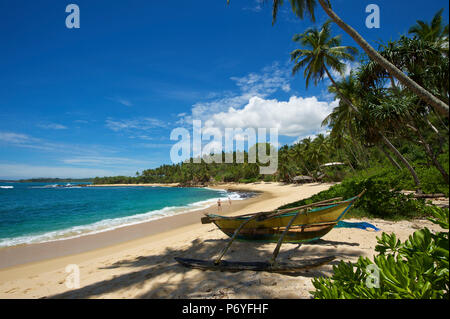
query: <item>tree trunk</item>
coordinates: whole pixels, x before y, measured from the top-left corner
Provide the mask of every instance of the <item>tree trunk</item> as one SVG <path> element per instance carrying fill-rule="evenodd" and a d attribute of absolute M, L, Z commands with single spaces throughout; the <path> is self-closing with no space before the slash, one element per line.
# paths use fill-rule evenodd
<path fill-rule="evenodd" d="M 418 128 L 414 127 L 413 125 L 409 125 L 417 135 L 420 141 L 423 145 L 426 153 L 431 160 L 433 164 L 439 171 L 447 184 L 449 184 L 449 176 L 448 174 L 439 162 L 433 152 L 430 145 L 427 143 Z"/>
<path fill-rule="evenodd" d="M 308 174 L 308 176 L 312 177 L 315 182 L 317 182 L 316 178 L 312 175 L 310 171 L 307 167 L 306 163 L 303 161 L 302 160 L 303 165 L 306 170 Z"/>
<path fill-rule="evenodd" d="M 389 160 L 394 166 L 395 167 L 400 170 L 402 169 L 400 165 L 396 162 L 384 148 L 378 144 L 377 143 L 378 148 L 384 153 Z"/>
<path fill-rule="evenodd" d="M 440 113 L 448 117 L 449 115 L 449 109 L 448 105 L 423 88 L 386 59 L 373 48 L 358 32 L 341 20 L 339 16 L 327 5 L 326 0 L 318 0 L 324 10 L 331 19 L 357 42 L 360 47 L 366 52 L 368 56 L 384 68 L 401 83 L 408 88 L 418 96 L 425 102 L 430 105 Z"/>
<path fill-rule="evenodd" d="M 338 93 L 339 97 L 343 99 L 345 103 L 351 107 L 356 113 L 360 113 L 359 112 L 357 109 L 349 99 L 344 95 L 340 92 L 340 88 L 339 87 L 331 75 L 329 71 L 325 65 L 324 66 L 325 72 L 335 88 L 337 93 Z"/>
<path fill-rule="evenodd" d="M 422 191 L 420 187 L 420 181 L 414 169 L 409 163 L 406 159 L 395 147 L 380 131 L 380 133 L 383 141 L 386 145 L 393 153 L 397 155 L 397 156 L 408 169 L 413 177 L 416 187 L 416 192 L 418 193 L 422 193 Z"/>

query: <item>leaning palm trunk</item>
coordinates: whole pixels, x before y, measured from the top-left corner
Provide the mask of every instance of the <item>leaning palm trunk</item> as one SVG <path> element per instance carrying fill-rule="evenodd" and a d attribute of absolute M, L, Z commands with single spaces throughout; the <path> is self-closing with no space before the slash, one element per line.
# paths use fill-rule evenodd
<path fill-rule="evenodd" d="M 387 147 L 393 151 L 397 156 L 405 165 L 411 173 L 411 174 L 413 178 L 417 189 L 417 192 L 421 193 L 420 185 L 420 181 L 414 169 L 413 168 L 406 159 L 395 147 L 382 133 L 383 132 L 378 131 Z M 355 112 L 358 116 L 360 114 L 359 110 L 354 106 L 352 102 L 341 93 L 337 84 L 331 76 L 331 75 L 326 67 L 325 66 L 325 71 L 336 89 L 336 91 L 340 97 L 344 100 L 344 102 L 348 104 Z"/>
<path fill-rule="evenodd" d="M 332 84 L 336 90 L 336 93 L 337 91 L 339 97 L 356 112 L 358 113 L 359 112 L 353 104 L 345 95 L 340 92 L 340 88 L 331 75 L 327 67 L 325 66 L 324 65 L 324 69 L 328 77 L 332 83 Z"/>
<path fill-rule="evenodd" d="M 377 144 L 378 147 L 385 155 L 394 166 L 395 167 L 400 170 L 402 169 L 401 167 L 390 155 L 381 145 Z"/>
<path fill-rule="evenodd" d="M 348 25 L 327 5 L 326 0 L 318 0 L 324 10 L 331 19 L 357 42 L 360 47 L 366 52 L 368 56 L 384 68 L 402 84 L 420 97 L 425 102 L 429 104 L 439 112 L 447 117 L 449 116 L 449 109 L 448 105 L 423 88 L 377 52 L 364 38 L 360 36 L 358 32 Z"/>
<path fill-rule="evenodd" d="M 407 168 L 410 172 L 413 177 L 416 187 L 416 192 L 421 193 L 420 181 L 414 169 L 406 159 L 395 147 L 380 131 L 380 135 L 382 139 L 385 144 L 393 153 L 397 155 L 397 156 Z"/>
<path fill-rule="evenodd" d="M 439 162 L 437 158 L 434 154 L 432 150 L 430 145 L 425 141 L 425 139 L 422 134 L 418 128 L 411 124 L 406 125 L 411 128 L 416 134 L 424 147 L 426 153 L 435 167 L 436 167 L 441 174 L 447 184 L 449 183 L 449 176 L 448 174 Z"/>
<path fill-rule="evenodd" d="M 309 176 L 313 178 L 314 182 L 317 182 L 316 178 L 314 178 L 316 177 L 312 175 L 310 170 L 308 168 L 305 162 L 303 160 L 302 162 L 303 166 L 306 170 L 308 175 Z"/>

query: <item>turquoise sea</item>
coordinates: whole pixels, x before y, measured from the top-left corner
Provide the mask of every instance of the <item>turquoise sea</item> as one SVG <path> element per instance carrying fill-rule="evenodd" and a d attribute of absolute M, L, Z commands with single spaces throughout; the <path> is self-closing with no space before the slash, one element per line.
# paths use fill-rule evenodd
<path fill-rule="evenodd" d="M 0 183 L 0 247 L 63 239 L 108 230 L 127 225 L 139 223 L 185 212 L 204 208 L 221 198 L 241 199 L 248 194 L 228 193 L 224 190 L 216 190 L 205 188 L 136 187 L 60 187 L 47 183 Z"/>

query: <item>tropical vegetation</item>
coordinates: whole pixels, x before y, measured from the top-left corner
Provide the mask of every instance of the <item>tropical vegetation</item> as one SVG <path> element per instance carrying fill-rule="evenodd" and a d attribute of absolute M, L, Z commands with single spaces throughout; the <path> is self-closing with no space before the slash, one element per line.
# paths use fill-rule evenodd
<path fill-rule="evenodd" d="M 449 299 L 449 211 L 437 208 L 433 208 L 433 217 L 429 220 L 442 227 L 443 231 L 434 233 L 426 227 L 414 232 L 405 242 L 401 242 L 394 234 L 382 233 L 381 237 L 377 237 L 378 243 L 375 249 L 378 253 L 372 260 L 361 256 L 356 263 L 342 261 L 337 265 L 333 266 L 333 274 L 330 278 L 317 277 L 312 280 L 315 290 L 311 292 L 314 298 L 319 299 Z"/>

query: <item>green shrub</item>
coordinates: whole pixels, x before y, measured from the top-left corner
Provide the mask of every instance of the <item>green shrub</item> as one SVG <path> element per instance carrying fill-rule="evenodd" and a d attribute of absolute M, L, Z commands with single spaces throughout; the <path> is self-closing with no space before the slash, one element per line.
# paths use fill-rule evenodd
<path fill-rule="evenodd" d="M 329 278 L 314 278 L 312 282 L 316 290 L 311 292 L 315 299 L 391 299 L 400 298 L 405 299 L 434 298 L 449 299 L 449 211 L 435 207 L 431 210 L 434 218 L 430 220 L 448 231 L 433 233 L 427 228 L 416 231 L 403 243 L 396 238 L 395 234 L 382 234 L 381 238 L 377 237 L 378 243 L 375 249 L 379 254 L 371 261 L 367 258 L 360 257 L 355 264 L 342 262 L 333 267 L 333 275 Z M 368 271 L 369 265 L 376 265 L 379 271 L 379 281 L 373 280 L 373 273 Z"/>
<path fill-rule="evenodd" d="M 381 218 L 394 220 L 415 218 L 427 216 L 430 216 L 431 210 L 430 206 L 426 206 L 424 199 L 414 199 L 412 195 L 406 195 L 400 192 L 400 188 L 392 188 L 392 183 L 383 177 L 376 176 L 367 178 L 361 177 L 355 177 L 345 180 L 340 184 L 332 186 L 330 189 L 319 193 L 307 199 L 286 205 L 279 208 L 288 208 L 303 205 L 336 197 L 341 197 L 347 199 L 357 195 L 365 189 L 366 191 L 362 198 L 357 201 L 349 212 L 348 217 L 360 217 L 364 216 L 374 218 Z"/>
<path fill-rule="evenodd" d="M 249 178 L 245 179 L 241 179 L 240 178 L 239 183 L 253 183 L 258 181 L 258 179 L 256 178 Z"/>

